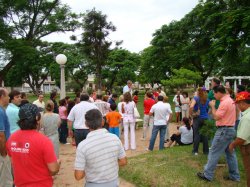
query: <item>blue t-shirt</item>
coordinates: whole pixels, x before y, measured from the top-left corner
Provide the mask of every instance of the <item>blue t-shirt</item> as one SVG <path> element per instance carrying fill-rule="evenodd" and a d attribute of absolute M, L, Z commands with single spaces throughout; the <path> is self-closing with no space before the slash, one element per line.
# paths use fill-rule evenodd
<path fill-rule="evenodd" d="M 8 139 L 10 135 L 10 126 L 7 115 L 6 114 L 5 110 L 1 107 L 0 108 L 0 131 L 5 133 L 6 140 L 7 139 Z"/>
<path fill-rule="evenodd" d="M 209 102 L 208 98 L 205 104 L 203 104 L 200 102 L 200 98 L 197 96 L 194 97 L 194 98 L 196 102 L 195 107 L 194 105 L 194 110 L 198 111 L 196 110 L 200 109 L 200 114 L 199 118 L 204 119 L 208 119 L 209 117 L 208 112 L 209 106 Z"/>

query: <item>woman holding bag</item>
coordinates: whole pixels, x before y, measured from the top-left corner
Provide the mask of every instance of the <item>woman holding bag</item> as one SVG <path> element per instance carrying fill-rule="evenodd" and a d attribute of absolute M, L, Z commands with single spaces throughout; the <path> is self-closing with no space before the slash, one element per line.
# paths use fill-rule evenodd
<path fill-rule="evenodd" d="M 134 102 L 133 103 L 131 95 L 129 92 L 125 92 L 127 93 L 124 93 L 124 103 L 122 103 L 123 124 L 124 126 L 124 146 L 125 150 L 128 150 L 129 148 L 129 141 L 128 134 L 130 128 L 130 148 L 133 150 L 137 149 L 136 148 L 135 131 L 135 124 L 134 109 L 136 106 Z"/>
<path fill-rule="evenodd" d="M 193 117 L 193 132 L 194 136 L 193 147 L 193 151 L 192 151 L 194 155 L 198 155 L 198 150 L 200 141 L 202 138 L 203 146 L 203 154 L 208 154 L 209 150 L 208 143 L 208 138 L 200 133 L 200 130 L 203 125 L 205 125 L 204 121 L 209 118 L 208 114 L 209 100 L 207 97 L 207 93 L 205 88 L 199 87 L 197 91 L 197 96 L 194 96 L 194 97 L 191 103 L 189 112 L 191 117 L 192 115 Z"/>

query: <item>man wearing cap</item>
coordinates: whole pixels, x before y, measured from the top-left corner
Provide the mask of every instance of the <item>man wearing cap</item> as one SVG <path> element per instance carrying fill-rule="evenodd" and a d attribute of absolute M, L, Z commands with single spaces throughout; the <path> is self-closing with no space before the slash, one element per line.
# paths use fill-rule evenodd
<path fill-rule="evenodd" d="M 75 165 L 75 170 L 74 174 L 76 180 L 80 180 L 85 177 L 86 181 L 85 187 L 119 187 L 118 176 L 119 166 L 123 166 L 127 164 L 126 154 L 121 142 L 119 138 L 115 135 L 110 133 L 104 128 L 102 126 L 103 121 L 101 112 L 97 109 L 92 109 L 87 111 L 85 116 L 86 126 L 89 127 L 90 131 L 86 139 L 81 142 L 77 148 L 76 154 Z"/>
<path fill-rule="evenodd" d="M 230 153 L 228 148 L 230 144 L 233 140 L 235 136 L 235 131 L 234 127 L 236 116 L 236 109 L 234 101 L 231 99 L 230 95 L 226 94 L 225 87 L 220 85 L 213 88 L 214 94 L 216 100 L 220 100 L 220 104 L 218 109 L 216 111 L 215 104 L 215 100 L 211 101 L 210 104 L 212 111 L 213 116 L 216 121 L 217 130 L 214 136 L 211 148 L 209 152 L 207 164 L 206 164 L 203 172 L 198 172 L 197 175 L 199 178 L 208 181 L 212 181 L 217 164 L 221 155 L 224 153 L 226 154 L 226 160 L 228 165 L 229 175 L 223 179 L 234 181 L 240 181 L 240 177 L 238 167 L 237 158 L 235 152 Z"/>
<path fill-rule="evenodd" d="M 14 178 L 14 182 L 16 186 L 35 186 L 52 187 L 53 183 L 52 176 L 58 173 L 60 166 L 60 160 L 57 159 L 51 140 L 44 135 L 40 133 L 36 130 L 41 116 L 38 108 L 36 105 L 28 103 L 22 106 L 19 111 L 19 117 L 20 119 L 18 123 L 21 129 L 11 135 L 6 144 L 8 154 L 11 158 L 13 168 Z"/>
<path fill-rule="evenodd" d="M 230 144 L 229 149 L 230 152 L 233 152 L 235 147 L 239 146 L 242 155 L 243 161 L 243 163 L 245 170 L 247 178 L 247 186 L 250 187 L 250 125 L 249 127 L 250 121 L 250 93 L 245 91 L 238 93 L 236 97 L 236 102 L 238 107 L 242 113 L 242 117 L 238 126 L 237 134 L 237 138 Z"/>
<path fill-rule="evenodd" d="M 8 105 L 9 101 L 9 97 L 8 92 L 6 89 L 2 88 L 0 88 L 0 186 L 7 187 L 12 187 L 13 183 L 13 179 L 11 171 L 11 163 L 9 158 L 7 154 L 6 143 L 10 135 L 10 126 L 7 115 L 6 114 L 5 109 Z"/>

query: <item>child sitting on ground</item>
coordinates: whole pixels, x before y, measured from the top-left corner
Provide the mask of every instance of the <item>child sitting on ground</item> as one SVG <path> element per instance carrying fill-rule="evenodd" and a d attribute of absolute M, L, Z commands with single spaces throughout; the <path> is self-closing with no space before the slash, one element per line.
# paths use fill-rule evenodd
<path fill-rule="evenodd" d="M 109 132 L 113 134 L 117 135 L 118 139 L 119 137 L 119 126 L 122 116 L 119 112 L 115 111 L 117 107 L 118 106 L 114 103 L 115 104 L 111 104 L 110 107 L 112 111 L 107 113 L 106 116 L 107 121 L 109 125 Z"/>

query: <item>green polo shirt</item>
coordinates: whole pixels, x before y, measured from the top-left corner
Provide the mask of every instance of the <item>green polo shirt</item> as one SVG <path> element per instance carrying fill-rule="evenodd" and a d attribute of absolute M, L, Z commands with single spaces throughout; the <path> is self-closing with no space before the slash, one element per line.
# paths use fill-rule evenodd
<path fill-rule="evenodd" d="M 250 144 L 250 106 L 248 109 L 243 112 L 242 113 L 242 117 L 238 126 L 237 133 L 237 137 L 242 139 L 245 140 L 244 146 L 245 145 Z"/>
<path fill-rule="evenodd" d="M 210 101 L 215 100 L 216 100 L 215 105 L 215 107 L 217 110 L 220 104 L 220 101 L 215 99 L 213 90 L 210 90 L 208 94 L 208 98 Z"/>

